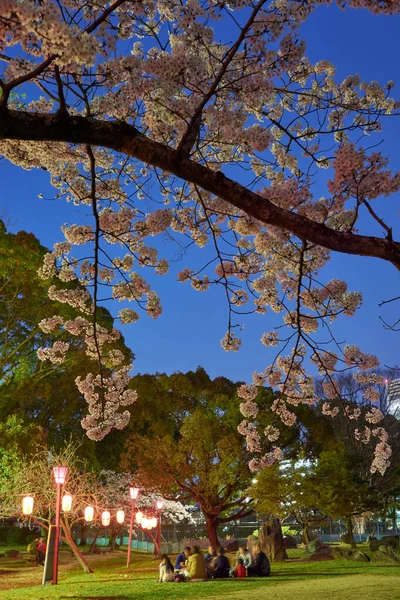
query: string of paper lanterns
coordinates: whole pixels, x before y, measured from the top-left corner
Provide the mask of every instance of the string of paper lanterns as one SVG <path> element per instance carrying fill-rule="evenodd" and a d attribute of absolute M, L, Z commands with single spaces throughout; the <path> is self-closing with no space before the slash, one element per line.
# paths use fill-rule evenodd
<path fill-rule="evenodd" d="M 145 530 L 150 530 L 156 528 L 158 521 L 157 517 L 145 517 L 142 512 L 138 511 L 135 516 L 135 522 Z M 22 511 L 24 515 L 32 515 L 34 504 L 34 497 L 29 495 L 22 498 Z M 61 507 L 63 512 L 67 513 L 71 511 L 73 498 L 70 494 L 64 494 L 62 497 Z M 93 506 L 87 506 L 84 510 L 84 518 L 86 522 L 93 522 L 95 515 L 95 511 Z M 103 526 L 109 526 L 111 521 L 111 512 L 107 510 L 101 513 L 101 521 Z M 117 510 L 115 515 L 117 523 L 122 524 L 125 522 L 125 512 L 122 510 Z"/>

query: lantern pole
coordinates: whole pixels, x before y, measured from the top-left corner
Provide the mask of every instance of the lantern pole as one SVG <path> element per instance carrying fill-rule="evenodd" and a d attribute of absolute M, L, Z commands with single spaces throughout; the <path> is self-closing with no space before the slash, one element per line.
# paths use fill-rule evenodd
<path fill-rule="evenodd" d="M 55 542 L 54 553 L 53 576 L 53 585 L 57 585 L 58 581 L 58 573 L 59 551 L 60 529 L 61 496 L 61 490 L 65 480 L 68 471 L 68 467 L 54 467 L 53 471 L 57 488 L 56 512 L 55 529 Z"/>
<path fill-rule="evenodd" d="M 161 554 L 161 512 L 163 507 L 164 501 L 159 499 L 156 503 L 157 513 L 158 511 L 157 528 L 157 538 L 158 552 L 160 556 Z"/>
<path fill-rule="evenodd" d="M 128 542 L 127 561 L 127 569 L 130 564 L 131 553 L 132 535 L 133 529 L 134 513 L 134 509 L 135 501 L 139 493 L 139 489 L 134 487 L 129 488 L 131 500 L 131 509 L 130 522 Z"/>

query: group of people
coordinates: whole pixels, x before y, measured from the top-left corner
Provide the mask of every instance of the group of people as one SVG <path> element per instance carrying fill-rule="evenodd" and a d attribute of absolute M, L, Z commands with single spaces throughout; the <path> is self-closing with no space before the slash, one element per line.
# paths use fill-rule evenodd
<path fill-rule="evenodd" d="M 270 575 L 270 564 L 267 556 L 261 549 L 260 544 L 254 544 L 250 553 L 245 545 L 239 546 L 235 566 L 231 567 L 229 560 L 225 554 L 225 550 L 221 547 L 218 551 L 210 545 L 205 556 L 197 545 L 192 548 L 187 545 L 177 557 L 174 566 L 167 555 L 163 555 L 159 568 L 159 582 L 175 581 L 203 581 L 209 579 L 220 579 L 232 577 L 242 578 L 247 576 L 252 577 L 266 577 Z"/>
<path fill-rule="evenodd" d="M 44 566 L 45 557 L 46 551 L 46 542 L 44 537 L 36 537 L 28 546 L 27 550 L 30 554 L 34 554 L 37 565 Z"/>

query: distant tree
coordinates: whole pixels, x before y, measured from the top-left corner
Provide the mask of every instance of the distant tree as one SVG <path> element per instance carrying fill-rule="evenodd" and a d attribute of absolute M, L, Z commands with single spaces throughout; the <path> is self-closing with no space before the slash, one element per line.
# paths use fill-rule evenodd
<path fill-rule="evenodd" d="M 309 526 L 318 516 L 318 501 L 315 489 L 313 466 L 306 462 L 286 461 L 280 464 L 275 464 L 260 471 L 250 491 L 257 512 L 265 516 L 277 516 L 282 520 L 290 518 L 295 521 L 301 531 L 303 539 L 306 545 L 309 541 Z"/>
<path fill-rule="evenodd" d="M 79 313 L 67 304 L 62 304 L 48 297 L 46 285 L 37 273 L 42 265 L 46 250 L 34 235 L 23 231 L 14 234 L 7 232 L 4 224 L 0 223 L 0 418 L 4 419 L 11 414 L 17 414 L 28 423 L 34 420 L 46 432 L 48 444 L 61 448 L 69 434 L 81 435 L 81 420 L 85 415 L 87 404 L 75 384 L 76 377 L 84 375 L 97 364 L 87 355 L 84 336 L 80 334 L 73 335 L 65 331 L 57 331 L 49 335 L 47 325 L 58 315 L 72 323 Z M 98 321 L 111 328 L 113 319 L 106 309 L 98 308 Z M 117 345 L 119 351 L 123 353 L 126 362 L 131 361 L 132 355 L 121 337 Z M 87 454 L 91 454 L 96 461 L 94 444 L 88 440 L 79 450 Z M 39 352 L 48 352 L 53 360 L 44 362 L 38 359 Z M 103 367 L 109 373 L 114 370 L 111 358 Z M 64 358 L 62 349 L 67 347 L 71 350 Z M 68 285 L 73 289 L 78 285 L 73 282 Z M 59 348 L 59 352 L 53 351 L 54 347 Z"/>
<path fill-rule="evenodd" d="M 122 456 L 122 469 L 137 469 L 137 480 L 171 499 L 189 501 L 198 505 L 205 519 L 208 535 L 212 545 L 218 546 L 217 528 L 219 524 L 240 518 L 252 512 L 247 492 L 252 476 L 248 464 L 249 453 L 245 441 L 238 428 L 242 419 L 236 395 L 237 384 L 222 377 L 211 380 L 203 369 L 198 368 L 196 372 L 178 373 L 168 376 L 163 374 L 136 376 L 132 381 L 139 394 L 139 399 L 132 408 L 132 421 L 135 427 L 126 440 L 125 452 Z M 270 406 L 274 398 L 272 391 L 263 387 L 256 402 L 260 408 Z M 283 427 L 282 439 L 293 439 L 296 428 Z M 246 440 L 251 441 L 250 431 Z M 268 420 L 263 424 L 268 427 Z"/>
<path fill-rule="evenodd" d="M 54 481 L 53 466 L 63 465 L 68 467 L 68 475 L 62 491 L 73 495 L 72 510 L 68 513 L 62 513 L 60 522 L 61 534 L 61 539 L 68 544 L 83 570 L 87 573 L 92 572 L 84 556 L 72 538 L 72 526 L 82 521 L 85 507 L 89 505 L 94 507 L 98 514 L 103 506 L 101 483 L 97 474 L 92 470 L 84 459 L 78 457 L 76 444 L 68 443 L 63 450 L 59 451 L 40 450 L 30 458 L 22 460 L 14 471 L 12 479 L 0 489 L 0 517 L 17 517 L 21 522 L 32 521 L 47 530 L 50 524 L 54 523 L 56 503 L 56 486 Z M 22 513 L 21 502 L 23 495 L 34 495 L 34 506 L 32 515 L 25 517 Z"/>

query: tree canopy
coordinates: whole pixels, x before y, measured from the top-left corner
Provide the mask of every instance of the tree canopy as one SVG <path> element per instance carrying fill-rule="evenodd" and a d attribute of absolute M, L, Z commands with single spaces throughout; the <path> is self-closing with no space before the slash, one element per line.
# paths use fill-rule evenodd
<path fill-rule="evenodd" d="M 136 471 L 135 478 L 147 488 L 154 488 L 165 497 L 187 501 L 197 504 L 204 516 L 210 541 L 214 546 L 218 546 L 217 529 L 218 525 L 241 517 L 252 512 L 247 490 L 251 483 L 252 474 L 248 466 L 249 454 L 246 441 L 239 431 L 241 416 L 236 396 L 237 384 L 223 377 L 212 380 L 201 367 L 194 372 L 178 373 L 168 376 L 164 374 L 135 376 L 132 383 L 138 391 L 139 399 L 131 409 L 133 426 L 127 436 L 122 461 L 122 468 Z M 264 427 L 268 426 L 269 416 L 266 409 L 272 405 L 274 395 L 271 389 L 263 388 L 257 401 L 265 420 Z M 282 442 L 293 449 L 298 443 L 298 428 L 282 427 Z"/>
<path fill-rule="evenodd" d="M 96 440 L 127 424 L 130 412 L 119 408 L 132 405 L 137 395 L 128 385 L 128 366 L 119 352 L 109 350 L 118 337 L 114 329 L 98 323 L 96 305 L 107 298 L 124 303 L 119 313 L 120 323 L 133 323 L 140 315 L 126 304 L 130 301 L 155 319 L 162 311 L 160 299 L 138 270 L 143 266 L 165 275 L 169 263 L 148 240 L 157 235 L 170 236 L 182 247 L 210 245 L 213 255 L 199 268 L 184 267 L 178 278 L 203 292 L 213 284 L 225 288 L 229 323 L 222 345 L 226 351 L 237 351 L 241 344 L 238 330 L 247 312 L 265 313 L 270 309 L 283 315 L 282 328 L 271 330 L 265 325 L 262 343 L 278 347 L 276 359 L 240 390 L 244 417 L 243 433 L 257 416 L 254 399 L 266 381 L 280 393 L 270 410 L 287 425 L 294 422 L 293 404 L 314 402 L 316 395 L 306 356 L 322 375 L 329 413 L 331 401 L 339 396 L 334 373 L 354 369 L 366 402 L 375 401 L 374 380 L 364 372 L 377 366 L 378 360 L 352 344 L 337 343 L 330 325 L 339 315 L 354 316 L 363 299 L 338 278 L 327 281 L 321 271 L 334 251 L 385 260 L 400 268 L 400 245 L 381 212 L 381 204 L 400 190 L 400 174 L 391 174 L 386 158 L 359 139 L 380 130 L 382 120 L 400 107 L 391 96 L 393 83 L 364 82 L 356 74 L 339 81 L 333 64 L 323 59 L 313 64 L 308 58 L 298 30 L 317 7 L 332 2 L 257 0 L 186 0 L 88 2 L 84 0 L 51 0 L 18 2 L 3 0 L 0 15 L 0 153 L 24 169 L 47 169 L 58 195 L 85 209 L 91 219 L 62 227 L 66 239 L 45 256 L 41 276 L 48 281 L 50 298 L 70 305 L 81 313 L 72 323 L 59 315 L 47 321 L 47 331 L 65 328 L 80 333 L 98 366 L 77 381 L 88 404 L 89 415 L 82 421 L 89 437 Z M 365 8 L 377 14 L 400 13 L 399 0 L 337 0 L 341 8 Z M 376 463 L 383 472 L 391 458 L 382 427 L 369 428 L 376 442 Z M 269 437 L 255 430 L 259 468 L 270 462 Z M 48 347 L 41 358 L 61 362 L 67 349 L 60 345 Z M 326 189 L 323 197 L 313 189 L 315 179 Z M 110 375 L 103 367 L 111 358 L 116 369 Z M 319 176 L 320 169 L 329 169 L 329 179 Z M 78 279 L 82 287 L 70 288 L 69 283 Z"/>
<path fill-rule="evenodd" d="M 28 425 L 33 420 L 42 428 L 48 444 L 60 448 L 70 434 L 81 435 L 81 420 L 85 414 L 86 404 L 75 384 L 76 377 L 84 375 L 97 364 L 85 351 L 84 337 L 80 335 L 73 336 L 66 331 L 54 331 L 50 336 L 46 329 L 46 323 L 57 315 L 71 322 L 77 317 L 77 311 L 71 307 L 50 299 L 47 293 L 47 286 L 38 275 L 46 250 L 35 236 L 24 231 L 14 234 L 7 232 L 4 223 L 0 223 L 0 417 L 5 421 L 9 415 L 16 415 Z M 39 358 L 40 353 L 55 347 L 69 346 L 69 353 L 61 363 L 44 363 Z M 112 318 L 106 309 L 98 307 L 99 322 L 111 326 Z M 132 354 L 120 337 L 118 348 L 129 362 Z M 94 451 L 88 439 L 81 451 L 87 454 Z M 110 361 L 107 366 L 108 371 L 113 370 Z M 62 352 L 56 354 L 56 358 L 61 356 Z"/>

